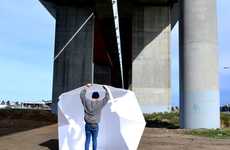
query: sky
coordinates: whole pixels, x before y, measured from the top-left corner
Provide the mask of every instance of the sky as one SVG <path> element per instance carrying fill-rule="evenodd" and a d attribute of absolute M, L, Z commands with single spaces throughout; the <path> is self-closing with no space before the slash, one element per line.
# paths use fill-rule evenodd
<path fill-rule="evenodd" d="M 230 38 L 229 39 L 230 31 L 230 9 L 229 11 L 230 5 L 230 1 L 228 0 L 217 0 L 217 5 L 218 27 L 218 32 L 219 64 L 219 72 L 220 94 L 220 99 L 221 105 L 228 104 L 230 104 L 230 69 L 227 70 L 223 67 L 229 66 L 230 68 L 230 44 L 229 46 Z M 172 105 L 179 105 L 179 75 L 178 77 L 179 71 L 179 43 L 178 26 L 178 22 L 177 24 L 172 31 L 171 36 L 171 83 L 172 87 L 171 91 L 172 95 L 172 99 L 171 101 Z"/>
<path fill-rule="evenodd" d="M 38 0 L 0 0 L 0 16 L 1 20 L 0 25 L 0 99 L 4 99 L 22 101 L 32 100 L 51 99 L 52 85 L 52 71 L 53 69 L 52 62 L 54 47 L 55 24 L 55 20 L 46 10 L 40 3 Z"/>
<path fill-rule="evenodd" d="M 53 65 L 54 40 L 55 34 L 55 20 L 41 4 L 38 0 L 0 0 L 0 16 L 1 20 L 0 25 L 0 100 L 23 101 L 33 100 L 36 101 L 41 101 L 42 99 L 49 100 L 51 99 L 52 91 Z M 230 34 L 230 10 L 229 12 L 230 4 L 230 0 L 217 0 L 218 15 L 219 53 L 220 90 L 221 98 L 221 104 L 230 103 L 230 70 L 224 70 L 224 66 L 230 66 L 229 36 Z M 179 81 L 178 74 L 179 70 L 178 59 L 178 25 L 176 25 L 173 30 L 171 36 L 171 74 L 172 96 L 172 105 L 179 105 Z"/>

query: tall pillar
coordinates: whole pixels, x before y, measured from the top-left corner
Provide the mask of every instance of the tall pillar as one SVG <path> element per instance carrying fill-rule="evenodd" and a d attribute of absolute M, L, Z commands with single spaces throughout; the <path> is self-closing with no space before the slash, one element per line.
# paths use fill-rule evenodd
<path fill-rule="evenodd" d="M 71 43 L 67 46 L 65 50 L 54 63 L 53 84 L 53 101 L 56 102 L 58 96 L 64 92 L 71 90 L 83 85 L 83 84 L 90 83 L 92 79 L 92 47 L 93 33 L 92 18 L 84 27 Z M 77 8 L 76 6 L 70 7 L 72 6 L 58 6 L 56 9 L 56 26 L 55 49 L 55 56 L 65 44 L 83 23 L 92 12 L 92 9 L 85 7 Z"/>
<path fill-rule="evenodd" d="M 182 128 L 220 128 L 219 94 L 218 73 L 217 27 L 216 0 L 181 0 L 181 9 L 180 32 L 180 96 L 180 107 L 181 111 L 180 122 Z"/>
<path fill-rule="evenodd" d="M 141 106 L 143 112 L 147 113 L 168 111 L 170 104 L 170 54 L 169 54 L 171 25 L 170 24 L 170 10 L 168 6 L 161 7 L 157 6 L 139 6 L 134 9 L 132 25 L 132 89 L 136 94 Z"/>

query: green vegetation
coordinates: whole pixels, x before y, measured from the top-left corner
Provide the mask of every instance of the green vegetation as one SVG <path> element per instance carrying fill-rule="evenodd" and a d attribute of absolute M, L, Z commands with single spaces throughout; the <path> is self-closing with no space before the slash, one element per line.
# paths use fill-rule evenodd
<path fill-rule="evenodd" d="M 221 127 L 224 128 L 230 128 L 230 113 L 221 113 Z"/>
<path fill-rule="evenodd" d="M 212 138 L 219 139 L 230 139 L 230 128 L 227 128 L 223 129 L 200 129 L 188 131 L 185 132 L 185 134 L 188 134 L 196 136 L 200 136 Z"/>
<path fill-rule="evenodd" d="M 159 128 L 178 129 L 179 127 L 179 112 L 164 112 L 166 113 L 162 113 L 144 114 L 144 115 L 146 122 L 146 127 Z M 207 137 L 219 139 L 226 139 L 226 138 L 230 139 L 230 113 L 221 113 L 221 127 L 224 129 L 209 129 L 211 130 L 206 129 L 188 130 L 185 131 L 185 134 L 189 134 L 190 135 Z"/>
<path fill-rule="evenodd" d="M 165 112 L 163 113 L 158 113 L 148 114 L 144 114 L 145 119 L 147 124 L 145 125 L 148 127 L 161 128 L 165 128 L 174 129 L 179 128 L 179 112 Z"/>
<path fill-rule="evenodd" d="M 171 128 L 176 129 L 174 128 L 179 128 L 179 112 L 166 112 L 164 113 L 158 113 L 148 114 L 144 114 L 145 119 L 147 123 L 147 127 L 165 128 Z M 221 113 L 221 127 L 224 128 L 230 128 L 230 113 Z"/>
<path fill-rule="evenodd" d="M 9 126 L 9 124 L 13 124 L 13 126 L 12 127 L 17 125 L 18 120 L 29 120 L 43 122 L 56 123 L 57 121 L 57 116 L 45 110 L 39 110 L 19 109 L 0 109 L 0 120 L 1 126 Z M 179 112 L 167 112 L 163 113 L 144 114 L 145 119 L 147 124 L 146 125 L 147 127 L 158 128 L 178 129 L 179 127 Z M 186 130 L 184 134 L 188 134 L 197 136 L 201 136 L 220 139 L 225 138 L 229 138 L 230 140 L 230 113 L 221 113 L 221 127 L 224 129 L 209 130 L 205 129 L 193 130 Z M 24 123 L 23 126 L 25 126 Z"/>

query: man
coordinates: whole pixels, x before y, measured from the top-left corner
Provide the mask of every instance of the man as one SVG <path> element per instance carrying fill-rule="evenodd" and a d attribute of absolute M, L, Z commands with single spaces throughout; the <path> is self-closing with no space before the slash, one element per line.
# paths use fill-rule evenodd
<path fill-rule="evenodd" d="M 92 93 L 92 98 L 88 99 L 87 97 L 86 99 L 86 93 L 90 86 L 92 86 L 91 84 L 87 84 L 81 92 L 80 95 L 81 101 L 84 107 L 84 113 L 85 111 L 84 119 L 86 123 L 85 126 L 86 139 L 85 144 L 85 150 L 89 150 L 90 139 L 92 135 L 93 146 L 93 150 L 96 150 L 97 148 L 97 139 L 99 127 L 98 123 L 99 124 L 101 116 L 101 111 L 104 106 L 105 106 L 109 99 L 109 94 L 107 89 L 104 85 L 103 88 L 106 91 L 105 96 L 102 100 L 99 100 L 100 94 L 96 91 Z"/>

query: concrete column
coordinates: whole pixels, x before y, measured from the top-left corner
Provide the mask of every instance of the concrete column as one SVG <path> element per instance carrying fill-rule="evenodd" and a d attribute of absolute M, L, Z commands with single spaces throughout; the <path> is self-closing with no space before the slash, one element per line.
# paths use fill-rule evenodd
<path fill-rule="evenodd" d="M 55 62 L 54 64 L 53 83 L 53 99 L 55 103 L 58 98 L 58 96 L 62 93 L 73 89 L 83 85 L 84 84 L 91 82 L 92 68 L 91 59 L 92 61 L 92 35 L 93 37 L 92 30 L 92 19 L 82 30 L 70 44 Z M 55 49 L 55 56 L 58 52 L 76 31 L 82 24 L 92 12 L 92 9 L 85 7 L 80 8 L 68 6 L 59 6 L 56 10 L 56 26 Z"/>
<path fill-rule="evenodd" d="M 181 3 L 180 36 L 180 90 L 181 94 L 180 101 L 181 117 L 180 123 L 182 128 L 220 128 L 219 94 L 218 73 L 217 27 L 216 0 L 182 0 Z"/>
<path fill-rule="evenodd" d="M 149 113 L 154 112 L 161 112 L 169 110 L 170 100 L 170 59 L 169 48 L 170 46 L 169 41 L 171 28 L 170 21 L 170 10 L 168 6 L 162 7 L 144 6 L 139 6 L 134 9 L 132 25 L 132 89 L 136 94 L 141 106 L 143 112 Z"/>

